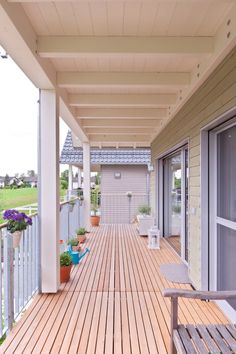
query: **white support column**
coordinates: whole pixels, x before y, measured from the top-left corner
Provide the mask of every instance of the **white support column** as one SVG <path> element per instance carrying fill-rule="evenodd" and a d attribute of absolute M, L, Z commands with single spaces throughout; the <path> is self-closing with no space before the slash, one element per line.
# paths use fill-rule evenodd
<path fill-rule="evenodd" d="M 39 215 L 41 242 L 41 291 L 44 293 L 56 293 L 59 287 L 59 241 L 60 237 L 59 202 L 59 105 L 57 94 L 52 90 L 41 90 L 40 95 L 40 107 L 39 130 Z"/>
<path fill-rule="evenodd" d="M 68 198 L 70 199 L 72 194 L 73 186 L 73 176 L 72 165 L 69 165 L 69 169 L 68 180 Z"/>
<path fill-rule="evenodd" d="M 84 219 L 85 227 L 87 231 L 90 231 L 91 226 L 90 217 L 91 202 L 90 201 L 90 147 L 89 143 L 85 142 L 84 144 L 83 142 L 83 173 L 84 193 Z"/>
<path fill-rule="evenodd" d="M 78 166 L 78 173 L 77 171 L 78 175 L 78 188 L 81 188 L 82 184 L 81 181 L 81 170 Z"/>

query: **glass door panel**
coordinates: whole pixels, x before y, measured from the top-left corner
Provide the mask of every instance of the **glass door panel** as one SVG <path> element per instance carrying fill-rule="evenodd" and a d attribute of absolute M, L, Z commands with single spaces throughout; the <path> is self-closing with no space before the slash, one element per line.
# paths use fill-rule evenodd
<path fill-rule="evenodd" d="M 181 244 L 180 240 L 181 230 L 181 189 L 182 180 L 181 157 L 181 152 L 178 153 L 169 157 L 164 160 L 164 235 L 179 255 L 181 255 Z"/>
<path fill-rule="evenodd" d="M 236 221 L 236 158 L 235 160 L 236 152 L 236 126 L 231 127 L 218 134 L 217 139 L 217 216 L 232 221 Z"/>
<path fill-rule="evenodd" d="M 189 209 L 188 204 L 189 200 L 188 191 L 189 171 L 188 162 L 188 148 L 185 148 L 184 151 L 184 165 L 185 175 L 184 173 L 185 179 L 184 191 L 185 195 L 184 206 L 185 228 L 184 233 L 185 231 L 185 242 L 184 257 L 186 262 L 188 262 L 188 251 L 189 249 L 188 244 L 189 240 L 188 233 L 189 233 L 188 220 Z"/>
<path fill-rule="evenodd" d="M 235 156 L 236 148 L 236 128 L 235 121 L 224 125 L 212 131 L 210 135 L 210 157 L 211 161 L 210 176 L 210 216 L 211 220 L 210 235 L 210 252 L 211 256 L 210 269 L 210 279 L 211 289 L 216 290 L 236 290 L 236 278 L 234 272 L 236 265 L 236 175 L 236 160 Z M 230 317 L 232 309 L 236 310 L 236 301 L 225 301 L 222 306 Z"/>

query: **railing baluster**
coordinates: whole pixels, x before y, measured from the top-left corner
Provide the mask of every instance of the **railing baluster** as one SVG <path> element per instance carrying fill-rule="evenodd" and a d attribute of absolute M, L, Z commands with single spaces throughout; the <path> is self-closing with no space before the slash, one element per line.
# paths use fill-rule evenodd
<path fill-rule="evenodd" d="M 20 266 L 19 283 L 20 287 L 19 296 L 19 300 L 20 312 L 24 307 L 24 233 L 23 235 L 20 244 Z"/>
<path fill-rule="evenodd" d="M 17 248 L 15 249 L 14 266 L 14 310 L 15 316 L 19 314 L 19 249 Z"/>
<path fill-rule="evenodd" d="M 7 230 L 4 230 L 4 326 L 6 327 L 7 331 L 11 330 L 13 324 L 14 316 L 14 299 L 13 301 L 14 295 L 13 270 L 13 255 L 12 238 L 8 235 Z"/>
<path fill-rule="evenodd" d="M 35 229 L 35 254 L 36 258 L 35 263 L 35 279 L 36 283 L 35 284 L 37 290 L 39 286 L 39 280 L 40 280 L 39 276 L 40 272 L 40 246 L 39 248 L 40 241 L 39 228 L 39 224 L 38 215 L 36 216 Z"/>
<path fill-rule="evenodd" d="M 30 225 L 27 230 L 28 238 L 28 242 L 29 246 L 28 250 L 28 297 L 27 301 L 28 300 L 31 298 L 32 294 L 32 230 Z"/>
<path fill-rule="evenodd" d="M 0 258 L 1 262 L 0 273 L 0 337 L 2 337 L 3 333 L 3 320 L 2 322 L 3 316 L 3 288 L 2 283 L 3 271 L 2 266 L 3 268 L 3 259 L 2 250 L 3 244 L 2 240 L 3 236 L 2 234 L 2 230 L 0 228 Z"/>
<path fill-rule="evenodd" d="M 28 242 L 26 233 L 24 230 L 24 247 L 23 251 L 24 257 L 24 294 L 23 303 L 24 307 L 26 305 L 27 293 L 28 289 L 27 284 L 28 280 L 27 265 L 27 254 Z"/>

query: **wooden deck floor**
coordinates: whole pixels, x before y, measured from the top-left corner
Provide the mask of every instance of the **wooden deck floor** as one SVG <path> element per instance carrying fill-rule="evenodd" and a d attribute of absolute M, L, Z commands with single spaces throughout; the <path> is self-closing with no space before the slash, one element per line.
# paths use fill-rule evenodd
<path fill-rule="evenodd" d="M 82 262 L 79 266 L 75 267 L 70 282 L 63 286 L 58 294 L 52 295 L 37 295 L 31 306 L 26 312 L 21 320 L 14 328 L 0 349 L 0 353 L 59 353 L 63 354 L 72 353 L 100 353 L 113 354 L 168 353 L 169 343 L 169 336 L 170 306 L 169 299 L 164 299 L 161 294 L 162 289 L 166 287 L 189 287 L 170 283 L 161 276 L 159 270 L 159 264 L 180 262 L 167 242 L 163 240 L 161 244 L 161 250 L 147 250 L 147 238 L 137 236 L 135 229 L 129 225 L 106 225 L 95 229 L 90 233 L 87 243 L 92 252 Z M 181 322 L 202 323 L 227 323 L 226 319 L 215 304 L 190 300 L 181 300 L 179 317 Z"/>

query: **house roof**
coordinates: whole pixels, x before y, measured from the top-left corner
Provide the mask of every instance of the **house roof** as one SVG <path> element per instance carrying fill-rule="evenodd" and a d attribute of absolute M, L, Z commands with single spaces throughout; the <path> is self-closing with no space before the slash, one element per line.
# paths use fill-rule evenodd
<path fill-rule="evenodd" d="M 149 148 L 100 148 L 102 149 L 95 148 L 91 148 L 91 164 L 100 165 L 120 164 L 139 165 L 148 165 L 151 161 L 151 154 Z M 82 148 L 76 147 L 73 146 L 72 135 L 70 131 L 69 131 L 66 138 L 61 155 L 60 162 L 62 164 L 83 164 L 83 152 Z"/>

